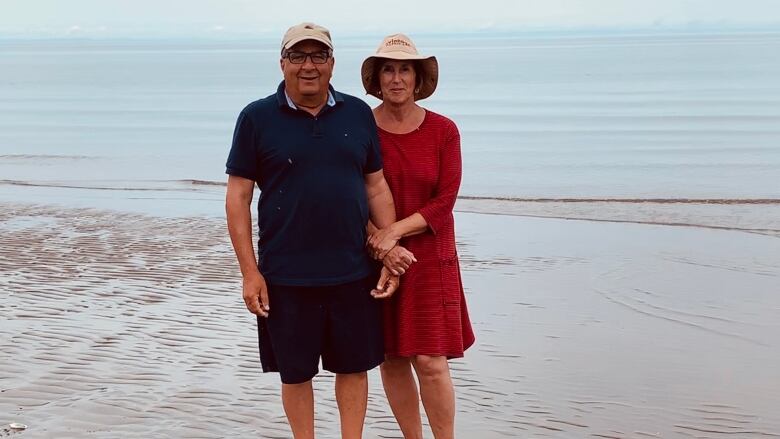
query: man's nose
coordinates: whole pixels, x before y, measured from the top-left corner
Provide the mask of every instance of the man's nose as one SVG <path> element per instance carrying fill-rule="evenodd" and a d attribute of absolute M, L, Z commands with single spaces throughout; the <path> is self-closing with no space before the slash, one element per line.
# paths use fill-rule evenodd
<path fill-rule="evenodd" d="M 308 69 L 315 68 L 315 65 L 312 59 L 311 55 L 307 55 L 305 59 L 304 60 L 302 67 Z"/>

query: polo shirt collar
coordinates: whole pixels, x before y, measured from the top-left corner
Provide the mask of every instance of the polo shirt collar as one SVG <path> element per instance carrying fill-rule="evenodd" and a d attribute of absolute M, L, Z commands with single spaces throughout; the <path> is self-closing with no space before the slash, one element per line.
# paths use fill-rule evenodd
<path fill-rule="evenodd" d="M 297 107 L 286 92 L 285 87 L 285 82 L 282 80 L 277 90 L 277 99 L 280 107 L 288 107 L 297 111 Z M 343 101 L 342 95 L 334 89 L 332 85 L 329 84 L 328 89 L 328 93 L 327 106 L 334 107 L 338 103 Z"/>

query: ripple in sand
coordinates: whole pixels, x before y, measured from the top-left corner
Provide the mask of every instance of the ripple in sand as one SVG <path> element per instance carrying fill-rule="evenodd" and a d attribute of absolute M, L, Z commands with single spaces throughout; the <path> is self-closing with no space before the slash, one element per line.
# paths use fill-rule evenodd
<path fill-rule="evenodd" d="M 0 291 L 7 299 L 0 303 L 0 312 L 9 319 L 0 326 L 0 412 L 19 414 L 19 419 L 36 425 L 27 435 L 43 434 L 47 437 L 71 437 L 75 434 L 93 437 L 185 437 L 212 438 L 257 436 L 287 438 L 290 434 L 279 399 L 278 376 L 260 374 L 253 317 L 246 312 L 240 296 L 240 278 L 222 221 L 206 219 L 164 219 L 83 209 L 66 210 L 42 207 L 18 207 L 0 211 Z M 370 437 L 400 437 L 375 371 L 372 375 L 371 398 L 365 432 Z M 331 374 L 324 374 L 316 381 L 318 404 L 317 427 L 325 438 L 338 435 L 337 410 L 332 397 L 334 381 Z M 486 391 L 479 379 L 470 382 L 487 408 L 495 394 Z M 456 376 L 474 374 L 461 364 L 454 366 Z"/>
<path fill-rule="evenodd" d="M 222 221 L 196 218 L 164 219 L 87 210 L 67 210 L 38 207 L 17 207 L 0 211 L 0 227 L 16 215 L 46 219 L 57 227 L 3 228 L 0 237 L 0 292 L 6 300 L 0 302 L 0 315 L 9 317 L 0 327 L 0 411 L 33 426 L 24 437 L 201 437 L 290 437 L 279 401 L 277 376 L 259 374 L 253 319 L 243 310 L 238 274 Z M 738 407 L 691 405 L 689 410 L 678 411 L 622 400 L 620 396 L 600 395 L 585 385 L 598 382 L 598 376 L 586 382 L 565 375 L 560 382 L 544 381 L 558 370 L 579 367 L 555 351 L 560 343 L 577 343 L 577 334 L 564 332 L 565 327 L 542 326 L 543 319 L 557 312 L 543 288 L 533 297 L 523 297 L 513 294 L 501 294 L 492 317 L 508 325 L 517 323 L 517 311 L 532 310 L 542 336 L 518 337 L 520 326 L 497 326 L 494 321 L 476 324 L 480 340 L 469 359 L 450 362 L 458 398 L 458 421 L 464 438 L 573 437 L 660 437 L 647 426 L 660 424 L 667 435 L 718 437 L 713 433 L 696 432 L 693 428 L 740 432 L 745 437 L 770 437 L 777 432 L 776 420 L 745 417 Z M 556 277 L 562 268 L 581 266 L 582 259 L 563 257 L 523 257 L 501 254 L 469 258 L 472 248 L 461 243 L 465 270 L 479 276 L 507 273 Z M 717 330 L 747 322 L 732 315 L 704 314 L 669 306 L 661 289 L 601 288 L 610 298 L 646 311 L 712 326 Z M 372 374 L 365 437 L 401 437 L 387 406 L 376 374 Z M 338 436 L 332 377 L 325 373 L 317 383 L 317 427 L 325 438 Z M 486 293 L 481 287 L 469 292 L 476 308 Z M 541 341 L 550 344 L 536 351 L 526 344 Z M 578 315 L 584 321 L 600 323 L 605 319 Z M 586 395 L 581 398 L 566 398 L 572 394 Z"/>

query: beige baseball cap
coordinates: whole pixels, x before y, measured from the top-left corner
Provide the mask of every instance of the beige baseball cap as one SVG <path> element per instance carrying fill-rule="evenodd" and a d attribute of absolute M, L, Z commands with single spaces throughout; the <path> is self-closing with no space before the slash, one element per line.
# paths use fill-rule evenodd
<path fill-rule="evenodd" d="M 320 42 L 324 44 L 332 50 L 334 49 L 329 30 L 316 24 L 308 22 L 304 22 L 289 28 L 284 35 L 282 40 L 281 49 L 284 50 L 289 49 L 296 44 L 302 41 L 308 40 L 312 40 Z"/>
<path fill-rule="evenodd" d="M 432 95 L 437 86 L 439 70 L 436 56 L 424 56 L 419 54 L 413 42 L 408 36 L 399 33 L 387 36 L 378 47 L 375 54 L 365 59 L 361 68 L 361 78 L 366 92 L 382 100 L 380 92 L 373 83 L 377 59 L 381 58 L 393 60 L 419 60 L 422 79 L 419 90 L 415 93 L 414 100 L 424 99 Z"/>

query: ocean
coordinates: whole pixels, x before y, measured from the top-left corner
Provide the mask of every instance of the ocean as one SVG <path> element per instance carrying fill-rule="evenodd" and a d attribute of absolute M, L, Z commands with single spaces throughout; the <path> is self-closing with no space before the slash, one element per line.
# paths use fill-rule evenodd
<path fill-rule="evenodd" d="M 590 199 L 739 200 L 780 198 L 780 57 L 780 33 L 690 34 L 625 34 L 482 34 L 471 36 L 416 36 L 421 52 L 438 56 L 441 81 L 435 94 L 421 105 L 452 118 L 461 129 L 464 172 L 461 195 L 484 200 Z M 238 41 L 172 40 L 0 40 L 0 200 L 148 211 L 153 213 L 221 215 L 224 167 L 236 116 L 245 104 L 273 93 L 281 78 L 276 38 Z M 382 36 L 340 39 L 336 36 L 334 86 L 341 91 L 362 97 L 373 107 L 379 102 L 363 92 L 359 78 L 360 63 L 371 53 Z"/>

